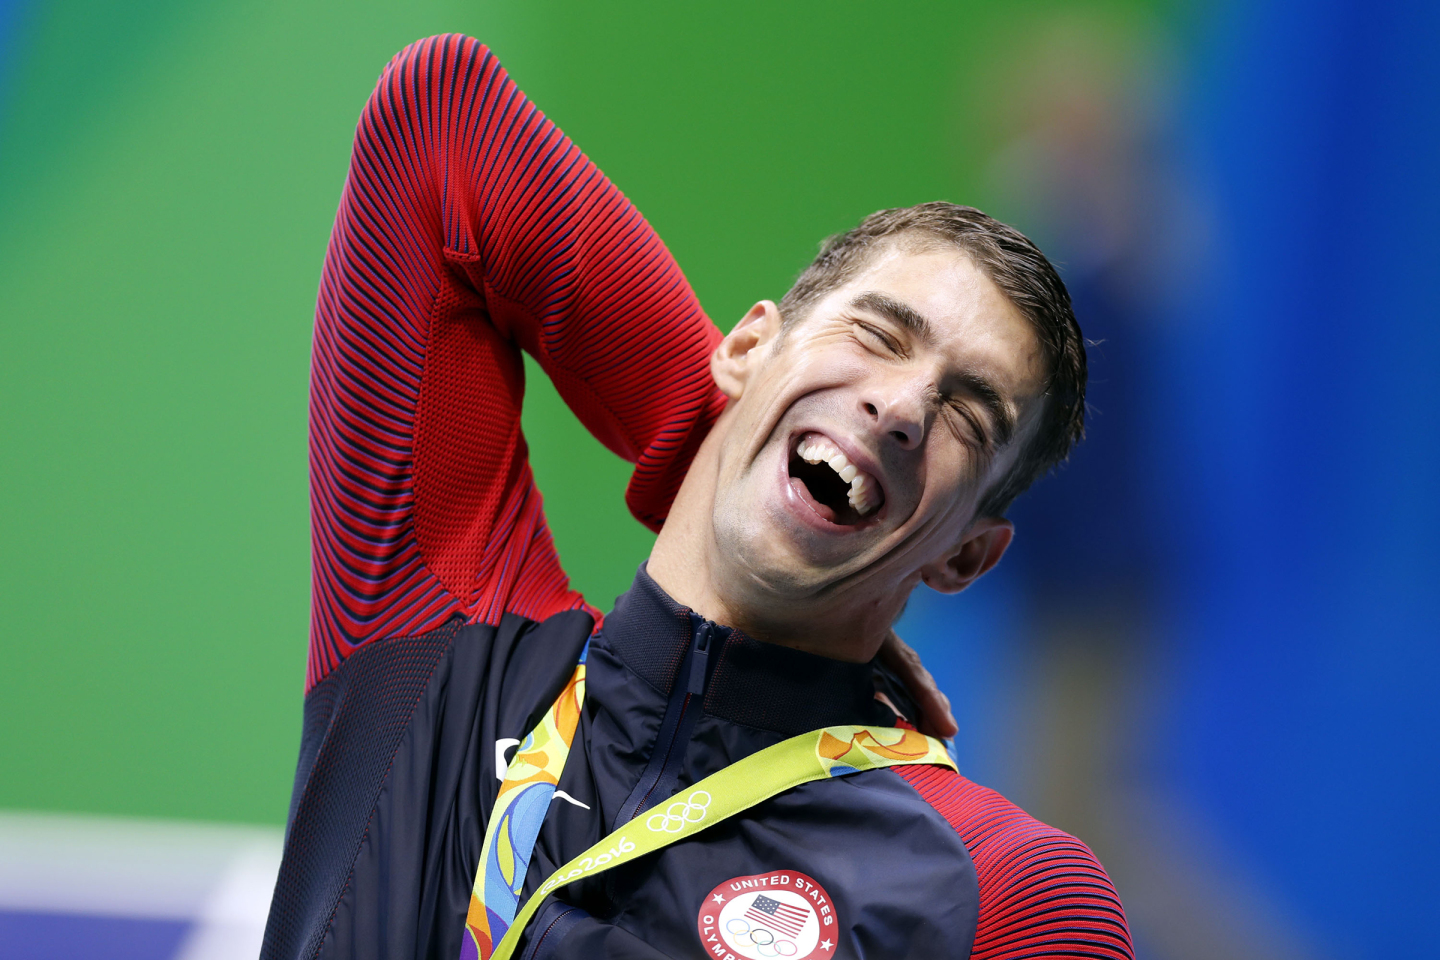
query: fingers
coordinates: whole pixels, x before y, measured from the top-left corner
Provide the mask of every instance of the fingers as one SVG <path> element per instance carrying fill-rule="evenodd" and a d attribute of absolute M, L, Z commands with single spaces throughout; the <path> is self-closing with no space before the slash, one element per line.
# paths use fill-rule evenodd
<path fill-rule="evenodd" d="M 881 649 L 881 659 L 901 680 L 914 698 L 921 712 L 916 724 L 922 732 L 928 735 L 944 738 L 953 737 L 958 731 L 958 725 L 951 711 L 949 699 L 938 687 L 929 671 L 924 666 L 917 652 L 891 631 Z"/>

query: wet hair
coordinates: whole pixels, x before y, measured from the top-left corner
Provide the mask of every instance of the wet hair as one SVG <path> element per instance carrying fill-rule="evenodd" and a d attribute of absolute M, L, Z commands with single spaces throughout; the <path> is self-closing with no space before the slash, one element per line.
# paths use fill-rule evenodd
<path fill-rule="evenodd" d="M 1083 436 L 1087 367 L 1084 341 L 1066 288 L 1055 268 L 1034 243 L 1020 232 L 973 207 L 938 201 L 910 207 L 880 210 L 864 218 L 855 228 L 825 240 L 816 259 L 801 273 L 779 306 L 785 328 L 803 318 L 818 300 L 861 273 L 877 253 L 899 242 L 925 249 L 953 247 L 965 252 L 1030 322 L 1038 338 L 1048 370 L 1040 422 L 1011 469 L 985 493 L 976 515 L 1002 517 L 1014 499 L 1035 481 L 1067 458 L 1071 449 Z"/>

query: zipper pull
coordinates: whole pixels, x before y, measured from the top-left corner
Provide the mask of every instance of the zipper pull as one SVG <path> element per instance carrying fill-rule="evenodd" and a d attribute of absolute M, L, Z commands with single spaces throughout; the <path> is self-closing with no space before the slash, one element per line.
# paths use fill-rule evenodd
<path fill-rule="evenodd" d="M 696 640 L 696 645 L 692 653 L 691 667 L 688 688 L 688 693 L 697 695 L 703 693 L 706 679 L 708 651 L 711 635 L 711 625 L 706 623 L 702 628 Z"/>

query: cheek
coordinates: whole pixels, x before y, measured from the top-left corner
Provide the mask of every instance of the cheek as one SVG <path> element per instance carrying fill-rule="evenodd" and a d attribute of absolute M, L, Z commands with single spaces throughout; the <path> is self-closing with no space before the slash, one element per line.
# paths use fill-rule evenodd
<path fill-rule="evenodd" d="M 850 336 L 837 334 L 791 341 L 784 350 L 773 358 L 775 365 L 783 371 L 786 378 L 797 378 L 818 383 L 846 382 L 863 373 L 869 363 L 873 363 L 874 357 Z"/>
<path fill-rule="evenodd" d="M 843 379 L 837 382 L 837 365 L 824 363 L 823 358 L 805 357 L 774 371 L 755 385 L 757 389 L 746 394 L 745 429 L 753 438 L 757 433 L 768 434 L 780 424 L 796 405 L 824 391 L 843 385 Z"/>
<path fill-rule="evenodd" d="M 923 484 L 924 511 L 938 527 L 968 520 L 968 515 L 973 507 L 980 482 L 977 458 L 971 450 L 955 443 L 947 442 L 927 457 L 922 480 Z"/>
<path fill-rule="evenodd" d="M 936 445 L 931 461 L 936 465 L 937 476 L 943 477 L 954 495 L 963 497 L 966 492 L 979 484 L 988 467 L 990 460 L 981 450 L 961 439 L 961 435 L 967 435 L 968 427 L 963 424 L 946 424 L 937 422 L 937 428 L 934 434 Z"/>

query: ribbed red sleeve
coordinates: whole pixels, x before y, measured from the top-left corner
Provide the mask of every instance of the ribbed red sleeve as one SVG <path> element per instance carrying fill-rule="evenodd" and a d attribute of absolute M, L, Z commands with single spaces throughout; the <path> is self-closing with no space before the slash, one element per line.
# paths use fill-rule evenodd
<path fill-rule="evenodd" d="M 1089 848 L 1073 837 L 1035 819 L 994 791 L 977 785 L 946 767 L 913 766 L 895 768 L 959 833 L 976 867 L 980 899 L 976 939 L 970 956 L 976 960 L 1038 960 L 1042 958 L 1095 958 L 1099 960 L 1133 960 L 1133 948 L 1121 902 L 1106 872 Z"/>
<path fill-rule="evenodd" d="M 588 428 L 615 453 L 637 464 L 625 498 L 634 516 L 655 529 L 662 522 L 699 442 L 723 406 L 705 361 L 720 338 L 664 245 L 634 207 L 519 91 L 484 45 L 453 34 L 417 42 L 389 63 L 362 114 L 320 285 L 313 352 L 310 421 L 313 577 L 311 640 L 307 689 L 367 640 L 425 632 L 458 613 L 473 621 L 496 623 L 506 611 L 537 619 L 584 605 L 559 566 L 528 465 L 519 423 L 524 377 L 519 349 L 531 351 Z"/>

